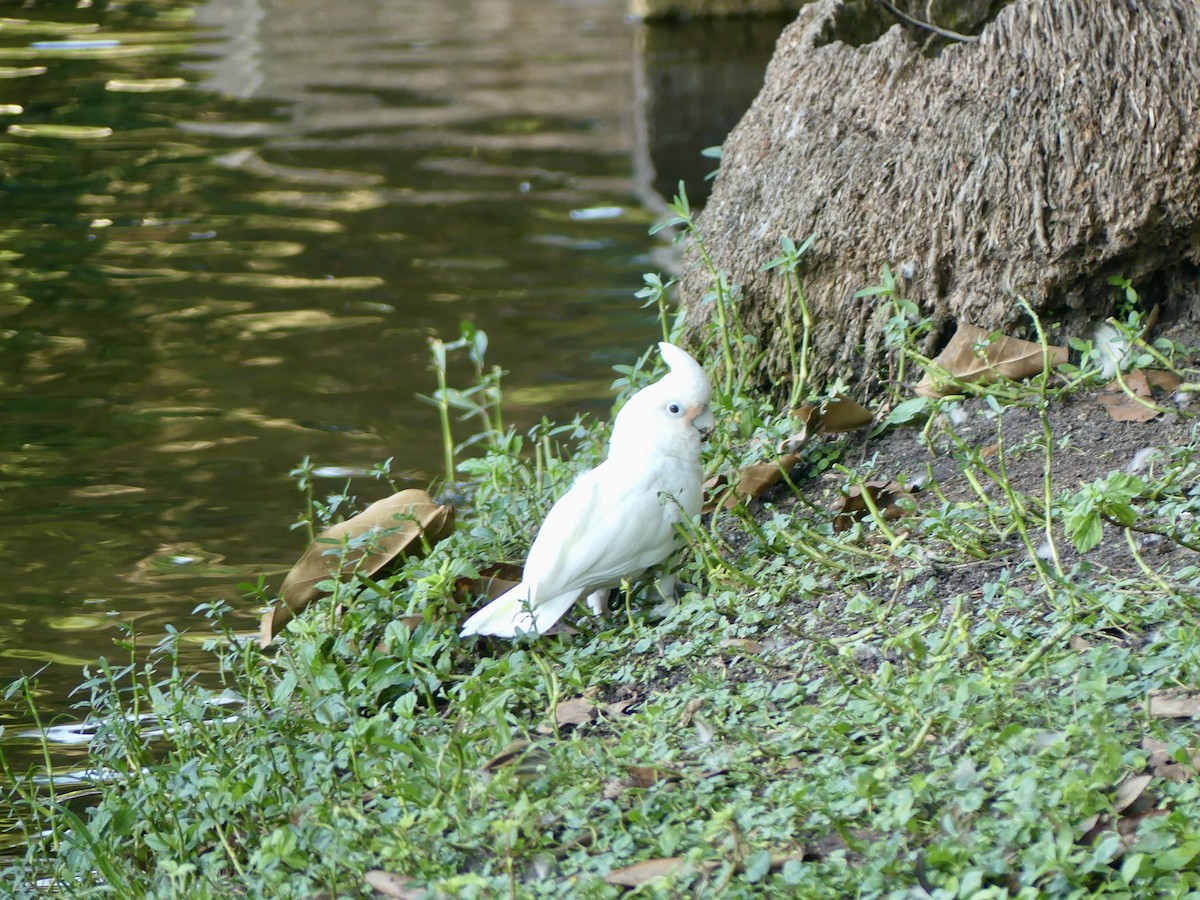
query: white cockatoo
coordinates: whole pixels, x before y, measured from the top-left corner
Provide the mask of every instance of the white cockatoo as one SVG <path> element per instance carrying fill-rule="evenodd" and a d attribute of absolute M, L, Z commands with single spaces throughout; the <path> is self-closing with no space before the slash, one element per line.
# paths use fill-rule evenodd
<path fill-rule="evenodd" d="M 615 416 L 607 460 L 581 475 L 549 511 L 530 549 L 520 583 L 467 619 L 460 635 L 479 634 L 510 638 L 521 632 L 540 634 L 557 622 L 579 598 L 587 594 L 589 606 L 597 613 L 605 609 L 609 590 L 665 561 L 678 547 L 676 524 L 699 514 L 702 503 L 701 442 L 716 424 L 710 407 L 711 388 L 704 370 L 687 352 L 665 341 L 658 345 L 670 374 L 633 395 Z"/>

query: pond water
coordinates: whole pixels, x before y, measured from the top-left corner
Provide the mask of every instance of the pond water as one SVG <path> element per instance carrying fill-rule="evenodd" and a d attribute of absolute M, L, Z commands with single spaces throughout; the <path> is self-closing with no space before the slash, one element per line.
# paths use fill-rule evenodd
<path fill-rule="evenodd" d="M 70 690 L 99 656 L 127 657 L 114 642 L 128 626 L 147 647 L 169 626 L 206 638 L 194 607 L 223 597 L 247 632 L 255 631 L 260 610 L 236 588 L 264 573 L 277 580 L 304 547 L 293 523 L 303 500 L 287 473 L 307 456 L 322 474 L 317 491 L 337 491 L 352 479 L 365 500 L 386 492 L 361 474 L 388 457 L 405 485 L 426 486 L 438 476 L 441 451 L 435 412 L 415 398 L 433 389 L 427 338 L 455 338 L 464 319 L 489 333 L 489 362 L 505 368 L 507 419 L 522 428 L 545 416 L 608 415 L 613 364 L 631 362 L 658 334 L 653 315 L 634 300 L 643 273 L 669 269 L 673 257 L 647 230 L 662 213 L 662 193 L 685 175 L 696 194 L 713 163 L 698 151 L 721 140 L 756 90 L 781 22 L 651 29 L 624 21 L 624 0 L 351 0 L 72 1 L 9 4 L 0 25 L 0 263 L 0 684 L 37 671 L 36 693 L 47 722 L 70 718 Z M 29 712 L 12 702 L 0 707 L 6 751 L 20 771 L 34 750 Z M 67 735 L 54 750 L 57 769 L 78 757 Z M 463 385 L 471 372 L 464 359 L 450 374 Z"/>

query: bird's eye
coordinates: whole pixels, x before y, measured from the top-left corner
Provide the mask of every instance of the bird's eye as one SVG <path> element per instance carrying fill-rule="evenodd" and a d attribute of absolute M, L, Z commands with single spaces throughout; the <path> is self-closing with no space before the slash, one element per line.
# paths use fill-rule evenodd
<path fill-rule="evenodd" d="M 680 404 L 676 403 L 672 403 L 668 405 L 667 410 L 671 415 L 678 415 L 682 412 L 682 408 Z"/>

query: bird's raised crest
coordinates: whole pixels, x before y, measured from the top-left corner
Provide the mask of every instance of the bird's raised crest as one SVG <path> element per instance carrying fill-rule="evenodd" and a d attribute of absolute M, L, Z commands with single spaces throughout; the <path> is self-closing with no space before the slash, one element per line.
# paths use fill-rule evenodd
<path fill-rule="evenodd" d="M 702 381 L 707 384 L 707 376 L 700 364 L 688 353 L 676 345 L 666 342 L 659 342 L 658 346 L 662 357 L 672 374 Z"/>

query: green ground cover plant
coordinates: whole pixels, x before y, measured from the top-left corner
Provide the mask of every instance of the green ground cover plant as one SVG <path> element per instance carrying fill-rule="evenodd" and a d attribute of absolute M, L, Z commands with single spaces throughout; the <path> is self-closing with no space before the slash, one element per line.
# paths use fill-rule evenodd
<path fill-rule="evenodd" d="M 871 293 L 888 317 L 895 388 L 876 403 L 876 427 L 808 439 L 776 484 L 750 501 L 723 503 L 688 532 L 679 602 L 661 603 L 650 585 L 629 585 L 607 619 L 573 616 L 574 633 L 510 642 L 458 639 L 457 627 L 478 601 L 461 590 L 497 561 L 519 561 L 551 501 L 604 453 L 605 425 L 579 419 L 519 433 L 503 426 L 501 376 L 485 364 L 486 337 L 468 328 L 459 342 L 435 344 L 435 378 L 458 525 L 447 539 L 389 573 L 335 582 L 263 652 L 254 636 L 232 631 L 223 603 L 198 608 L 221 683 L 205 683 L 178 665 L 179 634 L 168 633 L 148 655 L 133 641 L 86 673 L 81 710 L 94 730 L 86 766 L 99 791 L 72 797 L 6 765 L 7 798 L 22 819 L 26 845 L 0 869 L 0 883 L 10 896 L 133 897 L 616 897 L 629 890 L 651 897 L 1186 897 L 1200 890 L 1198 584 L 1200 441 L 1189 415 L 1194 355 L 1175 341 L 1150 342 L 1135 307 L 1117 325 L 1129 348 L 1123 371 L 1152 362 L 1177 374 L 1180 385 L 1151 422 L 1113 423 L 1095 397 L 1103 383 L 1101 349 L 1079 340 L 1071 362 L 1024 380 L 960 385 L 952 396 L 915 398 L 906 385 L 934 364 L 915 349 L 929 324 L 889 270 Z M 787 241 L 773 266 L 794 303 L 797 353 L 785 400 L 748 391 L 759 350 L 738 323 L 738 292 L 713 270 L 714 326 L 697 356 L 711 364 L 719 429 L 705 460 L 714 475 L 772 461 L 797 429 L 793 406 L 834 397 L 841 384 L 814 395 L 803 360 L 810 320 L 796 271 L 808 244 Z M 314 531 L 366 505 L 353 496 L 317 497 L 302 465 L 303 521 Z M 665 338 L 680 330 L 662 279 L 648 275 L 641 298 L 660 308 Z M 617 380 L 624 396 L 651 378 L 649 353 Z M 460 354 L 469 355 L 471 387 L 449 387 Z M 7 698 L 36 707 L 32 681 L 9 685 Z M 451 432 L 465 415 L 474 436 L 457 446 Z M 675 224 L 689 231 L 692 213 L 681 195 Z"/>

